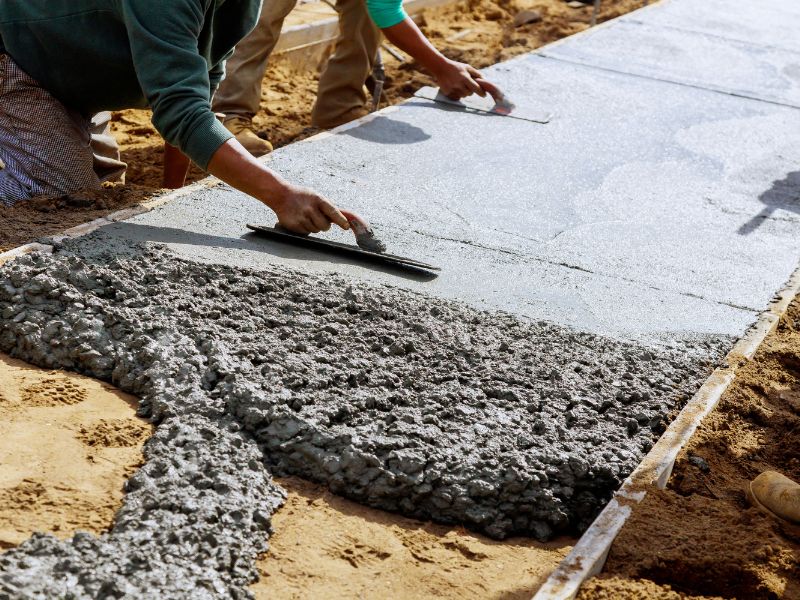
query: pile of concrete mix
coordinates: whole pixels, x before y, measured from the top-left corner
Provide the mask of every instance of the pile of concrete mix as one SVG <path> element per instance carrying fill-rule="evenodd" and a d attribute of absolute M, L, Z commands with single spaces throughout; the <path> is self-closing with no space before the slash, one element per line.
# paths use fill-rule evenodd
<path fill-rule="evenodd" d="M 293 474 L 327 484 L 330 490 L 372 506 L 445 523 L 459 523 L 497 538 L 522 534 L 544 539 L 585 529 L 665 428 L 667 415 L 695 391 L 731 343 L 723 338 L 688 338 L 651 346 L 600 337 L 545 323 L 531 323 L 400 290 L 277 268 L 254 271 L 184 261 L 160 248 L 120 248 L 100 233 L 61 247 L 55 254 L 26 256 L 0 269 L 0 349 L 41 366 L 72 369 L 106 380 L 140 397 L 140 412 L 159 425 L 145 449 L 146 465 L 128 482 L 126 499 L 110 534 L 97 538 L 81 534 L 66 542 L 40 535 L 0 557 L 0 591 L 93 595 L 102 592 L 179 598 L 189 590 L 208 589 L 210 594 L 242 595 L 284 493 L 271 482 L 271 474 Z"/>

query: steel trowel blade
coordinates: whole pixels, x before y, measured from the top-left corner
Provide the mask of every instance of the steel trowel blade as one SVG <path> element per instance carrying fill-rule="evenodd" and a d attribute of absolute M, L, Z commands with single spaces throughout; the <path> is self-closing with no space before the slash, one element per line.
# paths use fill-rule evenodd
<path fill-rule="evenodd" d="M 431 271 L 439 271 L 440 268 L 430 264 L 409 258 L 385 253 L 374 252 L 362 249 L 357 246 L 324 239 L 318 237 L 295 234 L 283 229 L 263 225 L 247 224 L 248 228 L 261 235 L 287 243 L 299 246 L 316 249 L 325 252 L 347 255 L 353 257 L 372 262 L 378 262 Z"/>
<path fill-rule="evenodd" d="M 475 95 L 459 100 L 453 100 L 441 93 L 438 88 L 428 86 L 422 88 L 415 93 L 416 97 L 468 110 L 472 110 L 546 125 L 552 119 L 552 113 L 545 111 L 532 109 L 527 107 L 516 105 L 510 113 L 503 114 L 494 110 L 495 105 L 493 99 L 487 95 L 485 98 Z"/>

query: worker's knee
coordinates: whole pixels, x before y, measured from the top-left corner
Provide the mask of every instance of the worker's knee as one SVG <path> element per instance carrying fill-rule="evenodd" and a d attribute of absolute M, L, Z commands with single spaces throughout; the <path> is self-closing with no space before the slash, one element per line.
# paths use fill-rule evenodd
<path fill-rule="evenodd" d="M 0 172 L 0 201 L 7 205 L 39 195 L 52 195 L 68 193 L 81 189 L 100 187 L 100 180 L 94 170 L 94 157 L 91 145 L 90 124 L 86 119 L 69 110 L 45 90 L 5 54 L 0 59 L 0 158 L 5 166 Z"/>

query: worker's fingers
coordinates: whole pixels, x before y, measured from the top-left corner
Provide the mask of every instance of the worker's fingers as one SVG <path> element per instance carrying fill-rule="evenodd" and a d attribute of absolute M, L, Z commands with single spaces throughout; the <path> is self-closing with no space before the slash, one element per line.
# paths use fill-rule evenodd
<path fill-rule="evenodd" d="M 480 86 L 479 81 L 483 79 L 483 75 L 476 69 L 470 65 L 466 65 L 466 69 L 471 78 L 475 81 L 478 85 L 479 90 L 475 91 L 479 96 L 484 97 L 486 94 L 486 92 L 482 86 Z"/>
<path fill-rule="evenodd" d="M 468 63 L 466 66 L 467 70 L 472 77 L 478 79 L 483 79 L 483 76 L 480 71 L 479 71 L 470 65 Z"/>
<path fill-rule="evenodd" d="M 504 95 L 498 86 L 487 80 L 479 77 L 476 81 L 484 90 L 490 94 L 495 101 L 501 101 Z"/>
<path fill-rule="evenodd" d="M 474 93 L 483 96 L 485 93 L 483 89 L 476 80 L 471 77 L 470 75 L 466 75 L 463 79 L 463 85 L 466 92 L 464 95 L 466 96 Z"/>
<path fill-rule="evenodd" d="M 330 221 L 326 215 L 319 210 L 314 209 L 310 214 L 308 218 L 317 229 L 317 231 L 328 231 L 330 228 Z"/>
<path fill-rule="evenodd" d="M 320 210 L 328 219 L 343 229 L 349 229 L 350 225 L 346 217 L 331 203 L 324 199 L 320 204 Z"/>
<path fill-rule="evenodd" d="M 299 220 L 299 227 L 302 231 L 302 233 L 310 234 L 311 233 L 317 233 L 320 231 L 309 217 L 305 217 Z"/>

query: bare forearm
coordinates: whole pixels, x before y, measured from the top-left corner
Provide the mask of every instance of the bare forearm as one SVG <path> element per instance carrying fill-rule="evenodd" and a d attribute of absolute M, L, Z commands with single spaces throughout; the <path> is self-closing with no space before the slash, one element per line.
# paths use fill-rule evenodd
<path fill-rule="evenodd" d="M 258 161 L 234 138 L 222 145 L 214 155 L 208 165 L 209 172 L 231 186 L 259 200 L 274 210 L 276 206 L 288 192 L 289 184 L 275 173 Z"/>
<path fill-rule="evenodd" d="M 256 159 L 235 139 L 230 139 L 217 150 L 208 165 L 209 172 L 235 188 L 261 201 L 276 213 L 279 223 L 292 231 L 305 234 L 327 230 L 333 222 L 344 229 L 349 228 L 348 220 L 331 202 L 310 189 L 295 185 L 283 179 Z"/>
<path fill-rule="evenodd" d="M 409 54 L 425 69 L 435 78 L 442 92 L 451 98 L 458 99 L 474 93 L 484 95 L 483 89 L 475 79 L 481 77 L 480 73 L 467 64 L 451 60 L 442 55 L 425 36 L 409 17 L 395 25 L 382 30 L 388 39 L 394 44 Z"/>
<path fill-rule="evenodd" d="M 421 66 L 435 75 L 447 60 L 433 45 L 410 18 L 406 19 L 395 25 L 382 30 L 387 39 L 396 46 L 414 58 Z"/>

